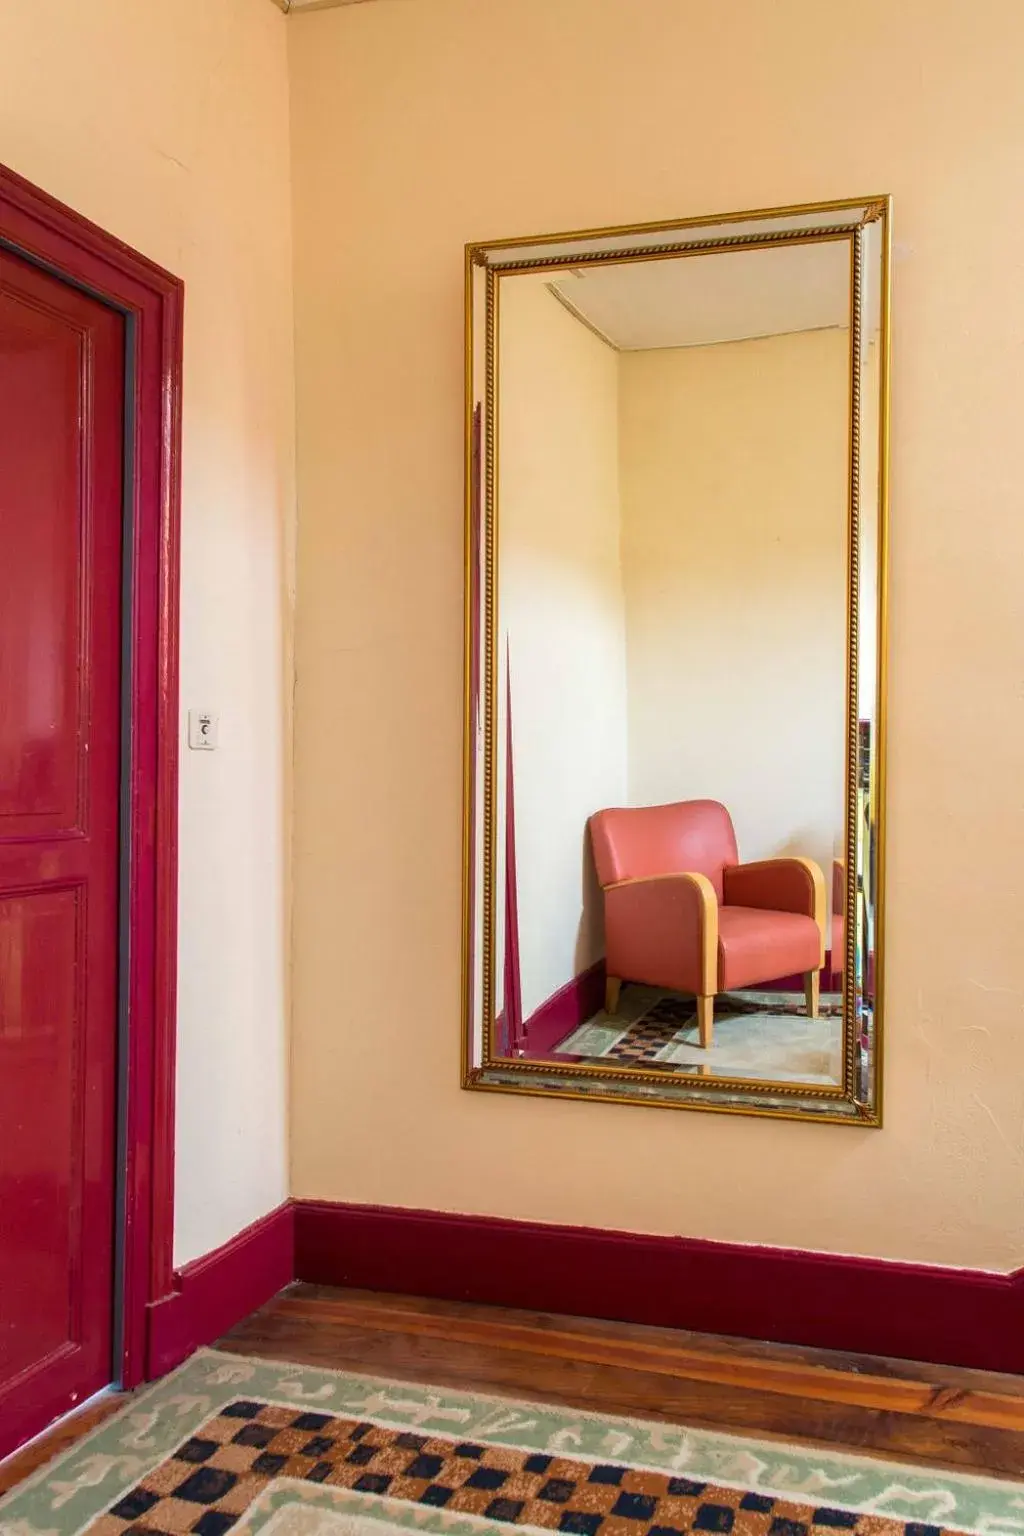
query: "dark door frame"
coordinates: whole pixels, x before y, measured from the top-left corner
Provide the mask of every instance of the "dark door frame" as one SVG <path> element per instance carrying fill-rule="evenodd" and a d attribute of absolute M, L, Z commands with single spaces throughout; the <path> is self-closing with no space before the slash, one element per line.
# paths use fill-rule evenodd
<path fill-rule="evenodd" d="M 121 1017 L 119 1025 L 119 1243 L 113 1378 L 128 1388 L 144 1380 L 149 1308 L 173 1292 L 174 1091 L 176 1008 L 178 705 L 178 617 L 183 288 L 181 281 L 0 165 L 0 246 L 34 262 L 120 311 L 126 318 L 125 522 L 124 657 L 122 747 Z M 44 1426 L 25 1426 L 29 1436 Z"/>

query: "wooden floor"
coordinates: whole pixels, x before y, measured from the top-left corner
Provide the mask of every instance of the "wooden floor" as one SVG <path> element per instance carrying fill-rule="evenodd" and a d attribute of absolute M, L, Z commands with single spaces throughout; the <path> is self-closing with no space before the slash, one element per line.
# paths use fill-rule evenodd
<path fill-rule="evenodd" d="M 91 1401 L 62 1419 L 58 1424 L 0 1463 L 0 1496 L 31 1475 L 40 1467 L 73 1445 L 92 1429 L 108 1418 L 127 1402 L 130 1395 L 111 1391 Z"/>
<path fill-rule="evenodd" d="M 236 1353 L 549 1402 L 574 1407 L 814 1443 L 948 1468 L 1024 1477 L 1024 1377 L 842 1354 L 625 1324 L 296 1284 L 232 1331 L 217 1347 Z M 112 1394 L 91 1404 L 0 1466 L 1 1494 L 121 1406 L 128 1399 Z"/>
<path fill-rule="evenodd" d="M 239 1353 L 557 1403 L 573 1407 L 818 1443 L 945 1467 L 1024 1476 L 1024 1377 L 781 1346 L 649 1327 L 297 1284 L 231 1332 L 217 1347 Z"/>

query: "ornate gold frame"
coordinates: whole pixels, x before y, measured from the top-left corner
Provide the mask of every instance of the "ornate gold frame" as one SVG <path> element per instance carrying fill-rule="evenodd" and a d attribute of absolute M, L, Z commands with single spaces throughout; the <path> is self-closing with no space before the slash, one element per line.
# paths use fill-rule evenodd
<path fill-rule="evenodd" d="M 888 487 L 891 348 L 891 197 L 871 197 L 470 244 L 465 250 L 465 662 L 464 681 L 462 1086 L 475 1090 L 630 1103 L 878 1127 L 882 1122 L 884 959 Z M 654 1069 L 540 1062 L 493 1054 L 497 656 L 495 621 L 497 569 L 497 333 L 500 275 L 612 262 L 665 259 L 713 252 L 812 243 L 825 240 L 849 240 L 851 263 L 851 370 L 848 483 L 846 910 L 843 985 L 843 1082 L 835 1088 L 742 1079 L 679 1077 Z M 861 1081 L 856 1019 L 868 961 L 858 953 L 858 779 L 860 767 L 858 686 L 863 328 L 862 300 L 865 229 L 879 224 L 879 356 L 876 611 L 877 658 L 874 727 L 866 802 L 874 835 L 873 924 L 876 931 L 872 1038 L 867 1089 Z M 475 1060 L 474 1029 L 477 822 L 474 807 L 478 767 L 474 734 L 474 683 L 482 653 L 483 665 L 482 901 L 482 985 L 483 1049 Z M 474 302 L 479 270 L 484 269 L 483 336 L 483 454 L 478 464 L 474 452 L 479 306 Z M 686 230 L 777 220 L 789 225 L 772 231 L 724 233 L 706 239 L 680 237 Z M 474 570 L 477 515 L 483 538 L 479 652 L 474 656 Z M 516 255 L 534 247 L 610 241 L 598 250 Z M 613 244 L 661 234 L 669 238 L 639 246 Z M 825 215 L 825 223 L 799 226 L 797 221 Z"/>

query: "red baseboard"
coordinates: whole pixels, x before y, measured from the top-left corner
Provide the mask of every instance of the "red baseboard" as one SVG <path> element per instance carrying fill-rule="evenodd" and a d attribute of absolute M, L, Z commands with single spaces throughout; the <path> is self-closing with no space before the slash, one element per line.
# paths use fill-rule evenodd
<path fill-rule="evenodd" d="M 605 964 L 603 958 L 564 985 L 536 1009 L 524 1025 L 526 1052 L 531 1056 L 550 1052 L 557 1043 L 601 1009 L 604 1002 Z"/>
<path fill-rule="evenodd" d="M 1005 1275 L 816 1253 L 406 1209 L 301 1201 L 283 1205 L 221 1247 L 179 1271 L 175 1293 L 150 1307 L 146 1376 L 157 1377 L 218 1337 L 295 1280 L 665 1326 L 786 1343 L 1011 1372 L 1024 1372 L 1024 1270 Z"/>
<path fill-rule="evenodd" d="M 294 1279 L 294 1220 L 292 1204 L 288 1201 L 235 1236 L 220 1248 L 187 1265 L 175 1275 L 175 1292 L 150 1306 L 146 1362 L 146 1379 L 158 1377 L 182 1362 L 197 1348 L 211 1343 L 269 1300 Z"/>
<path fill-rule="evenodd" d="M 782 1249 L 754 1247 L 415 1210 L 300 1201 L 295 1203 L 295 1278 L 305 1281 L 659 1325 L 801 1345 L 1014 1372 L 1024 1372 L 1024 1270 L 1009 1276 Z"/>

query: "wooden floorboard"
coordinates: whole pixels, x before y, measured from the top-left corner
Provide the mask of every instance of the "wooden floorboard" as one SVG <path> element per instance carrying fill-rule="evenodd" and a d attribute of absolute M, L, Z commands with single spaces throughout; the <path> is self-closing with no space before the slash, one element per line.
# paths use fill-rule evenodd
<path fill-rule="evenodd" d="M 231 1332 L 218 1347 L 252 1356 L 337 1368 L 605 1412 L 815 1443 L 949 1468 L 1024 1477 L 1024 1378 L 625 1324 L 296 1284 Z M 122 1407 L 128 1397 L 113 1392 L 87 1405 L 0 1465 L 0 1495 L 9 1490 Z"/>
<path fill-rule="evenodd" d="M 565 1406 L 803 1441 L 944 1467 L 1024 1477 L 1024 1377 L 751 1342 L 656 1328 L 299 1284 L 292 1287 L 230 1333 L 218 1347 L 240 1353 L 561 1404 Z"/>
<path fill-rule="evenodd" d="M 22 1449 L 0 1462 L 0 1497 L 64 1451 L 72 1447 L 88 1433 L 124 1406 L 131 1394 L 110 1391 L 64 1417 L 54 1426 Z"/>

